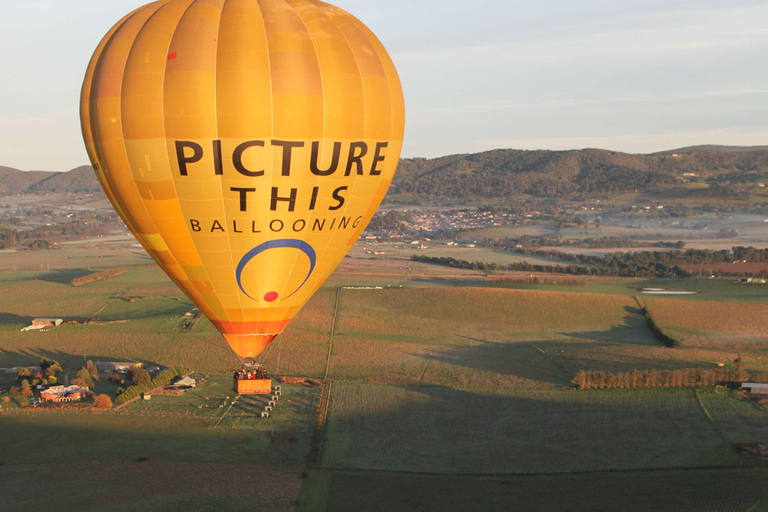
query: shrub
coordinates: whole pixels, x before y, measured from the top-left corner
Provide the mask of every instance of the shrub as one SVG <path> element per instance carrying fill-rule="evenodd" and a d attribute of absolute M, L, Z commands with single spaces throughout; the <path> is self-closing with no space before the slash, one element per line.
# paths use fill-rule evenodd
<path fill-rule="evenodd" d="M 9 396 L 3 396 L 2 399 L 3 402 L 6 403 L 10 402 L 10 400 L 11 400 Z"/>
<path fill-rule="evenodd" d="M 111 398 L 105 394 L 99 394 L 94 397 L 94 403 L 97 408 L 102 409 L 112 409 L 113 405 Z"/>
<path fill-rule="evenodd" d="M 25 408 L 29 405 L 29 400 L 25 397 L 22 396 L 17 398 L 17 401 L 20 407 Z"/>

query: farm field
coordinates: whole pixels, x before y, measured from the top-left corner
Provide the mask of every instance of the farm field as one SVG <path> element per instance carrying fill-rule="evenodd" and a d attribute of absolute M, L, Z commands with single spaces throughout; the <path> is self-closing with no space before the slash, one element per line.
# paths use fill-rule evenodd
<path fill-rule="evenodd" d="M 669 471 L 513 477 L 449 477 L 419 474 L 401 474 L 382 472 L 312 471 L 299 512 L 322 510 L 329 512 L 386 512 L 394 510 L 438 510 L 446 512 L 462 512 L 482 506 L 482 510 L 530 512 L 567 510 L 571 512 L 623 511 L 630 512 L 664 511 L 687 512 L 764 512 L 768 509 L 768 469 L 755 469 L 704 471 Z"/>
<path fill-rule="evenodd" d="M 89 500 L 81 509 L 92 510 L 118 492 L 148 510 L 241 510 L 257 504 L 266 510 L 298 511 L 399 510 L 467 510 L 481 502 L 484 510 L 505 510 L 511 501 L 521 510 L 555 510 L 567 499 L 569 510 L 684 510 L 758 512 L 768 499 L 766 470 L 743 466 L 731 444 L 768 441 L 768 405 L 754 405 L 737 392 L 700 388 L 567 391 L 579 370 L 615 372 L 713 367 L 741 356 L 743 370 L 768 371 L 764 318 L 768 301 L 765 287 L 736 285 L 731 280 L 585 279 L 586 286 L 522 285 L 490 287 L 483 273 L 397 260 L 346 259 L 279 338 L 259 358 L 273 375 L 329 379 L 325 388 L 286 385 L 276 413 L 265 422 L 257 416 L 267 397 L 234 397 L 229 376 L 240 361 L 205 317 L 190 332 L 180 332 L 194 306 L 153 264 L 126 265 L 122 275 L 74 288 L 70 280 L 113 265 L 91 265 L 105 249 L 72 248 L 55 251 L 59 257 L 80 250 L 84 258 L 51 264 L 50 270 L 0 271 L 0 368 L 37 363 L 42 355 L 56 359 L 71 370 L 87 360 L 131 360 L 162 366 L 182 364 L 206 384 L 180 396 L 157 395 L 108 413 L 22 411 L 15 403 L 0 403 L 0 428 L 9 449 L 0 450 L 0 492 L 16 510 L 40 505 L 58 508 Z M 664 330 L 681 337 L 682 348 L 668 349 L 652 335 L 634 296 L 644 287 L 697 291 L 697 296 L 642 297 Z M 31 478 L 55 478 L 71 489 L 57 500 L 32 496 L 25 487 Z M 43 332 L 19 332 L 38 315 L 78 321 Z M 317 446 L 313 427 L 322 402 L 328 415 Z M 110 393 L 116 387 L 101 380 L 95 390 Z M 693 470 L 703 465 L 734 469 Z M 77 478 L 94 483 L 80 489 Z"/>
<path fill-rule="evenodd" d="M 428 387 L 394 387 L 336 383 L 333 389 L 333 402 L 323 454 L 323 466 L 327 468 L 379 470 L 402 470 L 439 474 L 540 473 L 632 469 L 737 465 L 739 460 L 729 443 L 768 438 L 768 409 L 758 410 L 733 396 L 708 396 L 714 391 L 697 391 L 716 423 L 712 425 L 693 390 L 687 389 L 581 391 L 566 393 L 554 391 L 475 391 Z M 751 420 L 747 426 L 742 425 L 747 417 Z"/>
<path fill-rule="evenodd" d="M 135 510 L 136 505 L 148 510 L 171 510 L 176 506 L 188 506 L 195 510 L 237 510 L 246 502 L 259 501 L 263 510 L 290 511 L 301 486 L 300 473 L 307 441 L 305 422 L 303 432 L 285 429 L 277 432 L 224 428 L 210 429 L 210 421 L 182 415 L 169 416 L 122 413 L 53 413 L 49 414 L 0 414 L 0 426 L 4 439 L 0 463 L 0 492 L 3 507 L 9 510 L 46 506 L 56 509 L 67 506 L 93 511 L 103 509 L 103 502 L 119 494 L 122 500 L 109 507 L 115 510 Z M 29 482 L 41 479 L 54 479 L 62 485 L 57 493 L 29 493 Z M 81 486 L 84 479 L 90 485 Z"/>

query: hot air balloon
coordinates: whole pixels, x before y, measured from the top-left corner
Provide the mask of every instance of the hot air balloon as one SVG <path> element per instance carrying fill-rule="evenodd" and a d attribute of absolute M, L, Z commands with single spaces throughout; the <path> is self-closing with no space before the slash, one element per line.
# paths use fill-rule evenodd
<path fill-rule="evenodd" d="M 81 97 L 81 127 L 92 166 L 112 205 L 147 252 L 221 332 L 234 351 L 244 359 L 256 357 L 285 327 L 338 265 L 366 227 L 386 193 L 397 166 L 404 133 L 404 106 L 401 86 L 394 66 L 383 45 L 367 27 L 342 9 L 316 0 L 159 0 L 138 9 L 119 21 L 98 45 L 87 70 Z"/>

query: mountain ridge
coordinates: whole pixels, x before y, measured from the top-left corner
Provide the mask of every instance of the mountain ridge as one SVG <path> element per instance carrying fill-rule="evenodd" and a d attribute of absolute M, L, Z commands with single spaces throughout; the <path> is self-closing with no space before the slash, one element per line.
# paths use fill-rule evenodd
<path fill-rule="evenodd" d="M 531 150 L 497 149 L 479 153 L 454 154 L 436 158 L 401 158 L 388 197 L 415 196 L 425 200 L 465 200 L 485 198 L 504 198 L 519 194 L 528 194 L 540 197 L 559 197 L 571 194 L 602 196 L 637 190 L 647 190 L 662 184 L 686 179 L 696 181 L 721 176 L 733 176 L 743 182 L 746 175 L 762 179 L 768 172 L 768 146 L 732 146 L 700 145 L 648 154 L 635 154 L 599 149 L 557 150 Z M 86 165 L 64 172 L 26 171 L 0 166 L 0 196 L 19 194 L 67 194 L 100 193 L 101 189 L 91 167 Z"/>

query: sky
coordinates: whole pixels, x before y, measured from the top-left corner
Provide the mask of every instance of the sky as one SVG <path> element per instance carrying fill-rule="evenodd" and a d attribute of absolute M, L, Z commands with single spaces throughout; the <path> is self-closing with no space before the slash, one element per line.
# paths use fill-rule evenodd
<path fill-rule="evenodd" d="M 406 101 L 406 129 L 403 157 L 433 157 L 501 148 L 558 150 L 594 147 L 641 154 L 700 144 L 768 145 L 768 3 L 763 0 L 393 0 L 337 0 L 333 3 L 358 17 L 375 32 L 387 48 L 400 74 Z M 88 163 L 80 133 L 79 94 L 85 69 L 97 44 L 112 25 L 145 0 L 0 0 L 0 155 L 0 164 L 24 170 L 64 171 Z"/>

